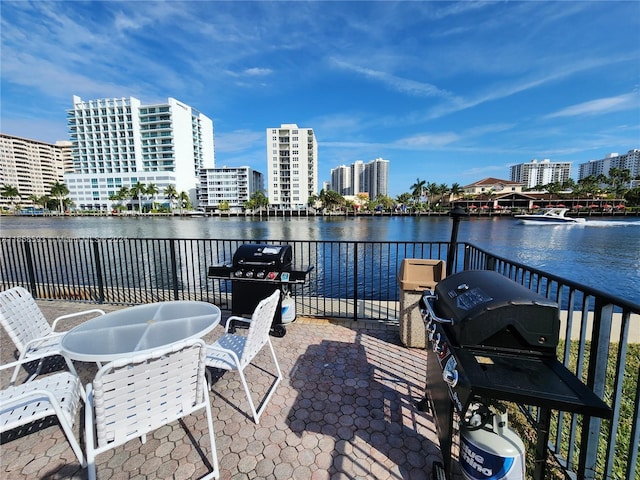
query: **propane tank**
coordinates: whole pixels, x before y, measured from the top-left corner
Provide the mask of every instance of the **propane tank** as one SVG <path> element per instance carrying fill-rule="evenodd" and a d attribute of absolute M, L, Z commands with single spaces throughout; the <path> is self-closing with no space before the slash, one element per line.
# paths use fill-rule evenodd
<path fill-rule="evenodd" d="M 281 323 L 286 324 L 293 322 L 296 318 L 295 302 L 288 291 L 284 296 L 281 303 Z"/>
<path fill-rule="evenodd" d="M 478 428 L 463 425 L 461 429 L 460 454 L 460 464 L 464 478 L 468 480 L 525 480 L 525 447 L 518 435 L 507 425 L 507 413 L 492 414 L 493 426 L 485 424 Z"/>

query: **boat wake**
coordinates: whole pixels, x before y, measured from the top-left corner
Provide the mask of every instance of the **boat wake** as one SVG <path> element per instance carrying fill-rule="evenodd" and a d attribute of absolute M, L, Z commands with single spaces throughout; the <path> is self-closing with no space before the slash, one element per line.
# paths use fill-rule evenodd
<path fill-rule="evenodd" d="M 596 220 L 588 220 L 581 225 L 593 227 L 614 227 L 633 226 L 640 227 L 640 221 L 618 221 Z"/>

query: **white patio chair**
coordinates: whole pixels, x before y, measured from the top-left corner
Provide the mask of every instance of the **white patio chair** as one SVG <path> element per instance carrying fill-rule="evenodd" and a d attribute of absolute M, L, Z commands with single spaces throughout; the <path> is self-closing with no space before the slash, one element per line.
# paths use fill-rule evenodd
<path fill-rule="evenodd" d="M 81 465 L 86 466 L 82 450 L 73 432 L 73 428 L 78 410 L 81 404 L 80 399 L 85 400 L 85 393 L 79 378 L 75 373 L 65 371 L 36 377 L 30 377 L 23 383 L 16 386 L 12 380 L 10 385 L 0 391 L 0 432 L 5 432 L 54 415 L 58 418 L 59 423 Z M 44 357 L 51 353 L 16 361 L 0 366 L 0 371 L 5 369 L 14 368 L 17 372 L 23 363 Z M 71 361 L 65 359 L 68 366 L 72 369 Z"/>
<path fill-rule="evenodd" d="M 47 353 L 60 353 L 60 340 L 65 331 L 55 332 L 58 321 L 83 315 L 96 314 L 104 315 L 105 312 L 99 309 L 93 309 L 60 316 L 50 325 L 34 299 L 28 291 L 22 287 L 18 286 L 0 293 L 0 322 L 15 345 L 19 353 L 19 360 L 32 358 L 36 355 Z M 42 357 L 36 369 L 35 376 L 39 373 L 42 367 Z M 16 369 L 11 381 L 14 382 L 20 369 Z"/>
<path fill-rule="evenodd" d="M 145 443 L 147 433 L 204 408 L 206 412 L 212 456 L 212 471 L 203 478 L 217 478 L 219 473 L 211 409 L 205 373 L 205 352 L 206 346 L 201 339 L 179 342 L 158 350 L 110 362 L 99 370 L 92 384 L 87 385 L 85 416 L 86 447 L 89 479 L 96 480 L 95 460 L 97 455 L 140 436 Z"/>
<path fill-rule="evenodd" d="M 279 302 L 280 290 L 276 290 L 273 294 L 259 302 L 250 319 L 234 316 L 228 318 L 225 329 L 225 333 L 214 343 L 207 346 L 207 356 L 206 361 L 207 367 L 238 371 L 255 423 L 259 424 L 259 419 L 276 388 L 282 379 L 282 373 L 273 346 L 269 337 L 269 333 Z M 277 378 L 268 391 L 259 409 L 256 410 L 243 370 L 249 365 L 266 344 L 268 345 L 277 371 Z M 246 335 L 228 333 L 230 326 L 234 323 L 245 322 L 250 326 Z M 208 370 L 207 374 L 211 385 L 211 375 Z"/>

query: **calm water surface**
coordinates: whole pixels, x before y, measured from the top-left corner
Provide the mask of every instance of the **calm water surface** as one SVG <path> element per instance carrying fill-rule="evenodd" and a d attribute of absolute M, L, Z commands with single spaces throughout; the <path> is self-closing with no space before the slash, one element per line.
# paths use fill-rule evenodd
<path fill-rule="evenodd" d="M 0 221 L 0 236 L 7 237 L 130 237 L 153 238 L 194 238 L 284 240 L 402 241 L 449 241 L 452 222 L 449 217 L 362 217 L 272 218 L 261 220 L 248 218 L 108 217 L 3 217 Z M 577 282 L 597 288 L 640 304 L 640 219 L 626 219 L 587 220 L 587 224 L 565 225 L 523 225 L 510 218 L 473 218 L 461 221 L 457 240 L 469 242 L 493 253 Z"/>

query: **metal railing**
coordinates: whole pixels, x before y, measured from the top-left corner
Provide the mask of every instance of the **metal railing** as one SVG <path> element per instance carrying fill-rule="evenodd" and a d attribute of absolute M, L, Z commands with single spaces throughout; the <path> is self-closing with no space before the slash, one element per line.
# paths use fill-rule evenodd
<path fill-rule="evenodd" d="M 356 320 L 399 321 L 399 291 L 396 277 L 404 258 L 453 260 L 451 272 L 472 269 L 494 270 L 558 303 L 561 307 L 563 343 L 558 351 L 559 360 L 612 407 L 614 413 L 611 421 L 560 412 L 556 412 L 549 448 L 569 478 L 638 479 L 638 446 L 640 438 L 640 361 L 635 354 L 629 354 L 629 345 L 639 342 L 640 306 L 625 300 L 492 254 L 467 243 L 458 243 L 450 255 L 448 242 L 370 242 L 183 239 L 68 238 L 0 238 L 0 289 L 20 285 L 27 287 L 36 298 L 127 304 L 186 299 L 209 301 L 230 310 L 231 300 L 230 280 L 207 279 L 208 267 L 220 263 L 230 263 L 237 247 L 244 243 L 288 244 L 292 246 L 295 270 L 313 266 L 305 283 L 291 286 L 298 315 L 345 318 Z M 522 407 L 530 422 L 536 422 L 537 409 Z"/>

